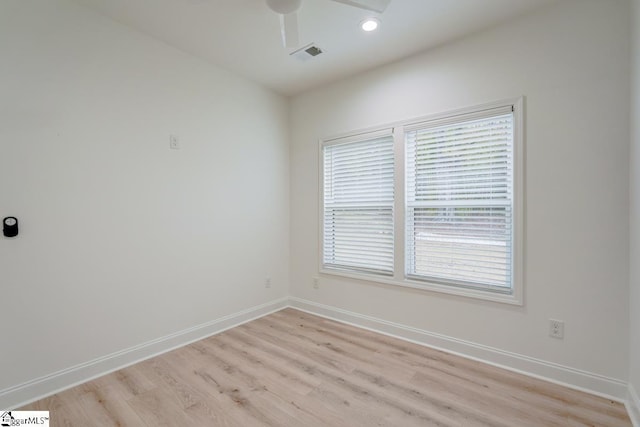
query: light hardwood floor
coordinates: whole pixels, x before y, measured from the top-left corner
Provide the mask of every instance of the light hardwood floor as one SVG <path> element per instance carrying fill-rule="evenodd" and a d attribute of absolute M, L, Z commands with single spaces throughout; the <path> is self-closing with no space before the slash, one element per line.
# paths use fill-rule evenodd
<path fill-rule="evenodd" d="M 286 309 L 201 341 L 132 366 L 31 404 L 21 409 L 50 410 L 51 426 L 183 426 L 421 426 L 632 426 L 623 405 L 615 402 L 434 350 L 290 309 Z"/>

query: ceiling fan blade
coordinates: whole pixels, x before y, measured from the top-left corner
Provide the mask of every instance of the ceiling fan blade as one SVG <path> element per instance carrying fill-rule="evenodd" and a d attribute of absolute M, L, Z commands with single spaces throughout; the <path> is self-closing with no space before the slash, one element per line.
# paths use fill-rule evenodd
<path fill-rule="evenodd" d="M 332 0 L 332 1 L 344 4 L 378 13 L 383 13 L 389 4 L 391 0 Z"/>
<path fill-rule="evenodd" d="M 288 48 L 293 48 L 298 47 L 299 43 L 299 35 L 297 13 L 292 13 L 287 14 L 283 15 L 280 15 L 281 29 L 282 38 L 284 46 Z"/>

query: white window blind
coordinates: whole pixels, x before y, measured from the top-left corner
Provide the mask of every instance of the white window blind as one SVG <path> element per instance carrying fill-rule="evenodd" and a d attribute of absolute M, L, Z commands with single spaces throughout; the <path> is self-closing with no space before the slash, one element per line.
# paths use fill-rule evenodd
<path fill-rule="evenodd" d="M 394 202 L 394 161 L 393 138 L 389 131 L 382 135 L 370 136 L 369 139 L 323 144 L 323 229 L 322 258 L 323 268 L 336 269 L 385 275 L 393 275 L 394 265 L 393 208 Z"/>
<path fill-rule="evenodd" d="M 513 114 L 511 106 L 500 109 L 408 127 L 405 134 L 406 152 L 406 198 L 405 202 L 406 228 L 406 273 L 409 278 L 462 286 L 486 288 L 509 293 L 512 286 L 513 220 Z"/>

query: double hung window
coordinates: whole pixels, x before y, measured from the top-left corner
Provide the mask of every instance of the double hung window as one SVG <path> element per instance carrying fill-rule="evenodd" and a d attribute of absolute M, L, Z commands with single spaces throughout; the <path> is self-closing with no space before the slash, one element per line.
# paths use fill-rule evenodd
<path fill-rule="evenodd" d="M 522 303 L 522 245 L 523 155 L 521 98 L 397 124 L 387 130 L 377 130 L 321 142 L 322 193 L 321 272 L 350 275 L 383 282 L 514 303 Z"/>
<path fill-rule="evenodd" d="M 367 135 L 362 138 L 352 138 L 325 143 L 323 147 L 323 254 L 322 265 L 326 268 L 364 272 L 382 275 L 392 275 L 394 268 L 393 206 L 394 202 L 394 155 L 393 138 L 390 132 L 382 132 L 375 135 Z"/>
<path fill-rule="evenodd" d="M 475 116 L 459 118 L 441 123 L 437 121 L 420 124 L 405 131 L 406 153 L 406 271 L 407 277 L 472 287 L 486 287 L 498 291 L 509 291 L 511 284 L 512 246 L 513 160 L 513 112 L 510 108 L 486 111 Z"/>

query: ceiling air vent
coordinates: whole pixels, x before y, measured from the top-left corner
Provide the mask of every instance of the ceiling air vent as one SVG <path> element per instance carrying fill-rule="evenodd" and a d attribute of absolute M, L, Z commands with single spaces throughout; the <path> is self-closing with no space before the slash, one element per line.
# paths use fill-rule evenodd
<path fill-rule="evenodd" d="M 323 53 L 323 50 L 315 45 L 316 44 L 311 43 L 311 44 L 305 46 L 291 53 L 290 52 L 290 56 L 302 61 L 306 61 Z"/>

